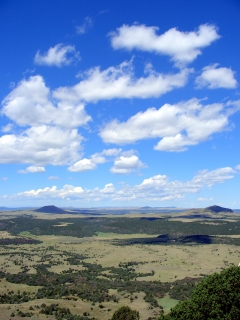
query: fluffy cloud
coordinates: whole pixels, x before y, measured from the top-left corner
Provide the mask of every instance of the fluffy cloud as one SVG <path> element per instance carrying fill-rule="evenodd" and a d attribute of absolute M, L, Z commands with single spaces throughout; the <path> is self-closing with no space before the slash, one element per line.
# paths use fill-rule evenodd
<path fill-rule="evenodd" d="M 214 186 L 215 184 L 219 184 L 223 183 L 227 180 L 234 178 L 234 174 L 236 173 L 234 169 L 230 167 L 222 167 L 224 168 L 219 168 L 211 171 L 205 170 L 199 171 L 197 175 L 195 175 L 191 181 L 184 184 L 185 186 L 185 191 L 190 190 L 192 189 L 200 192 L 201 188 L 206 187 L 210 188 Z"/>
<path fill-rule="evenodd" d="M 231 167 L 220 168 L 210 171 L 205 170 L 201 171 L 191 180 L 184 182 L 177 180 L 170 181 L 166 175 L 158 175 L 151 177 L 147 179 L 144 179 L 142 183 L 133 187 L 129 186 L 125 186 L 119 191 L 115 193 L 115 200 L 121 201 L 120 200 L 124 201 L 125 197 L 135 197 L 135 199 L 144 199 L 148 201 L 163 201 L 174 200 L 183 198 L 186 194 L 190 194 L 197 193 L 205 187 L 210 188 L 216 184 L 223 183 L 227 180 L 234 178 L 235 171 Z"/>
<path fill-rule="evenodd" d="M 209 45 L 220 37 L 215 26 L 213 25 L 204 24 L 199 26 L 198 30 L 190 32 L 182 32 L 174 28 L 170 29 L 163 34 L 157 35 L 158 27 L 148 27 L 144 25 L 132 25 L 134 26 L 124 25 L 116 30 L 118 31 L 110 33 L 111 39 L 111 43 L 114 49 L 121 49 L 121 48 L 130 50 L 135 49 L 169 55 L 176 64 L 189 63 L 196 59 L 197 55 L 201 54 L 201 49 Z"/>
<path fill-rule="evenodd" d="M 112 183 L 108 183 L 101 189 L 97 187 L 93 189 L 84 189 L 80 186 L 64 185 L 61 190 L 54 186 L 41 189 L 25 191 L 11 196 L 4 196 L 5 198 L 20 199 L 77 199 L 83 201 L 98 201 L 102 200 L 117 201 L 137 201 L 141 200 L 148 201 L 164 201 L 175 200 L 183 198 L 185 195 L 197 193 L 206 187 L 210 188 L 217 184 L 223 183 L 228 180 L 234 178 L 235 170 L 230 167 L 223 167 L 225 168 L 220 168 L 210 171 L 205 170 L 201 171 L 190 180 L 185 182 L 177 180 L 170 181 L 166 175 L 156 175 L 147 179 L 144 179 L 139 185 L 131 186 L 124 184 L 117 190 Z"/>
<path fill-rule="evenodd" d="M 210 138 L 212 134 L 225 130 L 229 122 L 227 117 L 236 110 L 224 109 L 224 104 L 212 104 L 204 106 L 196 98 L 191 100 L 173 105 L 167 104 L 158 109 L 152 108 L 148 109 L 144 112 L 140 112 L 130 118 L 125 122 L 120 123 L 115 119 L 103 127 L 99 134 L 105 143 L 111 143 L 124 144 L 133 143 L 139 140 L 154 138 L 162 138 L 154 148 L 155 150 L 166 151 L 181 151 L 186 150 L 187 146 L 195 145 Z"/>
<path fill-rule="evenodd" d="M 32 127 L 23 131 L 23 132 L 18 135 L 12 134 L 0 136 L 0 163 L 31 163 L 37 166 L 47 164 L 60 165 L 69 164 L 70 160 L 73 162 L 78 160 L 80 157 L 79 151 L 81 150 L 81 144 L 82 138 L 78 133 L 76 129 L 71 130 L 61 129 L 57 127 L 52 127 L 43 125 L 36 127 Z"/>
<path fill-rule="evenodd" d="M 45 168 L 41 166 L 30 166 L 28 167 L 24 170 L 20 170 L 17 172 L 23 174 L 32 173 L 42 173 L 46 172 Z"/>
<path fill-rule="evenodd" d="M 96 169 L 96 164 L 90 159 L 85 158 L 81 160 L 80 160 L 68 168 L 69 171 L 74 172 L 80 172 L 92 170 Z"/>
<path fill-rule="evenodd" d="M 115 191 L 114 185 L 111 183 L 107 184 L 106 184 L 104 188 L 99 190 L 100 193 L 103 194 L 113 194 Z"/>
<path fill-rule="evenodd" d="M 68 128 L 72 128 L 84 125 L 91 120 L 90 116 L 86 114 L 83 103 L 77 103 L 73 104 L 63 101 L 59 101 L 56 108 L 51 101 L 51 93 L 49 88 L 45 84 L 44 79 L 38 75 L 36 76 L 32 76 L 27 80 L 22 80 L 15 89 L 13 89 L 7 97 L 3 101 L 2 113 L 16 123 L 21 126 L 31 125 L 36 126 L 40 124 L 55 125 Z"/>
<path fill-rule="evenodd" d="M 110 170 L 110 172 L 117 174 L 127 174 L 137 170 L 141 168 L 145 167 L 145 166 L 136 155 L 132 155 L 127 157 L 125 156 L 121 156 L 117 159 L 114 161 L 114 165 L 113 166 Z"/>
<path fill-rule="evenodd" d="M 104 149 L 102 152 L 93 154 L 90 158 L 85 158 L 78 161 L 68 168 L 69 171 L 74 172 L 80 172 L 92 170 L 96 169 L 98 164 L 102 164 L 106 162 L 113 161 L 113 158 L 117 157 L 114 162 L 113 166 L 109 172 L 122 174 L 129 173 L 138 169 L 145 167 L 145 166 L 134 153 L 137 151 L 133 150 L 125 151 L 124 152 L 120 149 L 113 148 L 111 149 Z"/>
<path fill-rule="evenodd" d="M 40 53 L 40 51 L 37 52 L 34 59 L 35 64 L 41 65 L 54 66 L 61 67 L 65 65 L 68 65 L 75 61 L 79 60 L 80 58 L 79 52 L 77 52 L 74 46 L 70 45 L 69 45 L 58 44 L 53 47 L 51 47 L 48 51 L 43 54 Z"/>
<path fill-rule="evenodd" d="M 122 151 L 122 149 L 112 148 L 110 149 L 104 149 L 101 153 L 101 155 L 107 156 L 109 157 L 113 157 L 119 155 Z"/>
<path fill-rule="evenodd" d="M 206 87 L 210 89 L 224 88 L 228 89 L 232 89 L 237 87 L 237 82 L 235 78 L 234 77 L 234 73 L 230 68 L 220 67 L 217 68 L 218 64 L 214 64 L 203 68 L 202 74 L 196 79 L 196 83 L 199 88 Z"/>
<path fill-rule="evenodd" d="M 97 164 L 101 164 L 106 162 L 107 160 L 104 156 L 104 155 L 109 156 L 111 156 L 115 154 L 117 150 L 118 149 L 107 149 L 109 150 L 104 150 L 100 153 L 96 153 L 91 156 L 91 158 L 85 158 L 78 161 L 68 168 L 69 171 L 74 172 L 81 172 L 85 171 L 94 170 L 97 168 Z"/>
<path fill-rule="evenodd" d="M 76 29 L 77 33 L 79 34 L 83 34 L 87 32 L 93 25 L 93 21 L 91 17 L 87 16 L 89 17 L 85 17 L 83 24 L 81 26 L 77 26 Z"/>
<path fill-rule="evenodd" d="M 158 97 L 176 88 L 182 87 L 186 84 L 190 70 L 188 69 L 184 69 L 175 74 L 163 74 L 155 72 L 152 69 L 146 77 L 135 78 L 133 72 L 132 61 L 129 62 L 125 62 L 116 67 L 110 67 L 105 70 L 101 71 L 99 67 L 92 68 L 90 69 L 82 75 L 84 79 L 74 86 L 72 87 L 61 87 L 55 90 L 53 94 L 55 98 L 72 103 L 76 103 L 77 101 L 96 102 L 100 100 L 108 100 L 116 98 L 124 99 Z"/>
<path fill-rule="evenodd" d="M 80 187 L 74 187 L 70 185 L 64 185 L 62 189 L 59 190 L 58 191 L 56 185 L 51 188 L 47 187 L 43 189 L 31 190 L 23 192 L 18 193 L 15 197 L 20 197 L 37 199 L 56 198 L 64 199 L 65 197 L 69 197 L 69 196 L 73 197 L 81 195 L 83 193 L 83 189 Z"/>

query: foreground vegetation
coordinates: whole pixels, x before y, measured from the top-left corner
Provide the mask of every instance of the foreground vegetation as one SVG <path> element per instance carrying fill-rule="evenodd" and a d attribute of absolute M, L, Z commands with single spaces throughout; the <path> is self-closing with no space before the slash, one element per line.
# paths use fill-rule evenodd
<path fill-rule="evenodd" d="M 180 303 L 174 308 L 171 311 L 168 315 L 159 317 L 162 320 L 231 320 L 236 320 L 240 319 L 240 268 L 235 266 L 225 270 L 218 274 L 216 273 L 207 277 L 207 278 L 200 282 L 194 291 L 190 300 L 184 301 Z"/>

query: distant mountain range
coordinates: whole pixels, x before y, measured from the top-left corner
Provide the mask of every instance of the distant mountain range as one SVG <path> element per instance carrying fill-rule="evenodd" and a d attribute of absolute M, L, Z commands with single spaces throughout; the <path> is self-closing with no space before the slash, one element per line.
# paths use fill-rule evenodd
<path fill-rule="evenodd" d="M 0 206 L 0 211 L 9 211 L 24 210 L 33 210 L 37 208 L 35 207 L 18 207 L 12 208 L 8 207 Z"/>
<path fill-rule="evenodd" d="M 112 214 L 123 215 L 133 213 L 148 214 L 150 213 L 155 214 L 159 213 L 163 214 L 174 213 L 177 215 L 184 217 L 195 217 L 199 216 L 206 217 L 210 215 L 215 215 L 213 216 L 224 214 L 233 214 L 240 213 L 240 209 L 236 209 L 234 210 L 216 205 L 211 206 L 204 208 L 189 209 L 185 208 L 169 207 L 152 207 L 148 206 L 142 207 L 112 207 L 84 208 L 76 208 L 70 207 L 64 208 L 60 208 L 53 205 L 48 205 L 40 208 L 26 207 L 11 208 L 5 207 L 0 207 L 0 211 L 19 211 L 24 210 L 33 211 L 41 213 L 58 214 L 76 214 L 97 215 Z"/>

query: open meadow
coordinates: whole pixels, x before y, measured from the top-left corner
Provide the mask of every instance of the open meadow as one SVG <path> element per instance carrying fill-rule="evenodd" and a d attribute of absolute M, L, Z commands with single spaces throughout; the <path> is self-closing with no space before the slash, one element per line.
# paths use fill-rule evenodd
<path fill-rule="evenodd" d="M 127 215 L 80 216 L 76 215 L 46 215 L 27 212 L 2 212 L 0 223 L 0 319 L 20 319 L 24 316 L 34 319 L 63 319 L 67 313 L 70 319 L 111 319 L 113 312 L 125 304 L 139 311 L 141 320 L 156 319 L 161 312 L 167 313 L 178 301 L 189 298 L 196 284 L 205 276 L 233 265 L 238 265 L 240 258 L 240 221 L 236 215 L 204 218 L 183 217 L 179 214 L 167 214 Z"/>

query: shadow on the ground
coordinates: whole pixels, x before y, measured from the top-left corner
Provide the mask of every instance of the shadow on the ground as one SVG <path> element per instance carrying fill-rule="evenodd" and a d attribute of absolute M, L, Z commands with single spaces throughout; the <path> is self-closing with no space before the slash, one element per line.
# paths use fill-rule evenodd
<path fill-rule="evenodd" d="M 190 235 L 186 236 L 172 237 L 167 234 L 163 234 L 165 235 L 160 235 L 156 237 L 148 238 L 134 238 L 123 240 L 116 240 L 113 242 L 117 245 L 123 245 L 142 244 L 211 244 L 213 241 L 212 237 L 208 235 Z"/>

